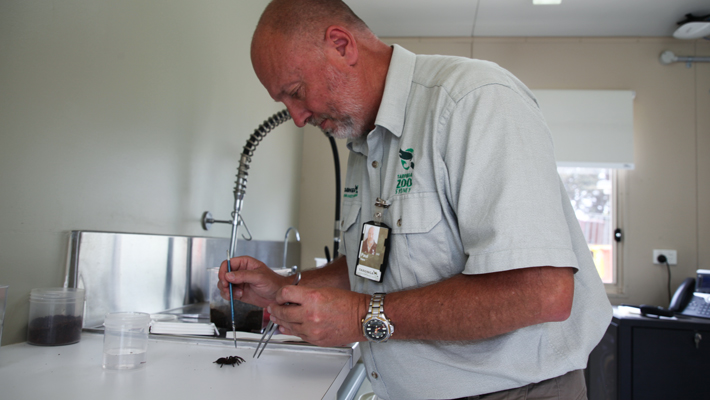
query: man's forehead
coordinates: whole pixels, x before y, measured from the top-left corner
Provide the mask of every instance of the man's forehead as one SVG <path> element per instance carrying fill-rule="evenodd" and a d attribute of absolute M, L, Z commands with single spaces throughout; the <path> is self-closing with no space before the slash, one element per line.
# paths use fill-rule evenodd
<path fill-rule="evenodd" d="M 300 81 L 302 76 L 302 71 L 298 64 L 298 60 L 294 51 L 281 38 L 277 38 L 272 35 L 266 34 L 254 39 L 254 45 L 252 49 L 252 61 L 256 74 L 271 96 L 276 99 L 287 93 L 292 86 Z"/>

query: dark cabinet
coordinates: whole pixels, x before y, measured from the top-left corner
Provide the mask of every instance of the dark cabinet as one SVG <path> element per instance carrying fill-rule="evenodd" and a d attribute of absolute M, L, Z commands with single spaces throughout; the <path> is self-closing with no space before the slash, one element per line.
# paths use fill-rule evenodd
<path fill-rule="evenodd" d="M 612 321 L 603 339 L 591 354 L 586 372 L 589 400 L 640 399 L 646 400 L 657 399 L 710 399 L 710 320 L 692 318 L 674 319 L 657 319 L 626 313 L 623 308 L 615 308 Z"/>

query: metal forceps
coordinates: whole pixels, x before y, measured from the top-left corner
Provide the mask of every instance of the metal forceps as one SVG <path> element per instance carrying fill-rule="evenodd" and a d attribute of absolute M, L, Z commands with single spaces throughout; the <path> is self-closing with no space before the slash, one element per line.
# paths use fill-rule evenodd
<path fill-rule="evenodd" d="M 272 322 L 274 321 L 269 321 L 269 322 L 255 351 L 253 357 L 258 359 L 268 343 L 271 339 L 275 331 L 278 329 L 279 325 Z M 301 278 L 301 272 L 299 271 L 294 285 L 296 285 L 300 282 Z"/>

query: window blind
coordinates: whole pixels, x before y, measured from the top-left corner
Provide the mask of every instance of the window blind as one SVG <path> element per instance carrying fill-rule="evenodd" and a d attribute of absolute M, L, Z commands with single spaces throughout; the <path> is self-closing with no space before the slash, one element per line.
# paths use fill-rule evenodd
<path fill-rule="evenodd" d="M 532 90 L 535 96 L 551 131 L 555 148 L 555 155 L 558 166 L 587 167 L 625 169 L 634 169 L 633 124 L 633 100 L 636 92 L 623 90 Z"/>

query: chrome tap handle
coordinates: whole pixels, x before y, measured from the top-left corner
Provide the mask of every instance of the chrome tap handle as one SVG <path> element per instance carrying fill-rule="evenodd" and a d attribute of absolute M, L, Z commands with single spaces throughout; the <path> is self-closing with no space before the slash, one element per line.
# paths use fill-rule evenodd
<path fill-rule="evenodd" d="M 283 263 L 282 268 L 287 268 L 286 262 L 287 260 L 288 241 L 289 233 L 294 230 L 296 237 L 297 241 L 300 242 L 300 235 L 297 229 L 293 227 L 289 227 L 286 232 L 284 239 L 284 240 Z M 300 270 L 297 268 L 296 273 Z"/>

